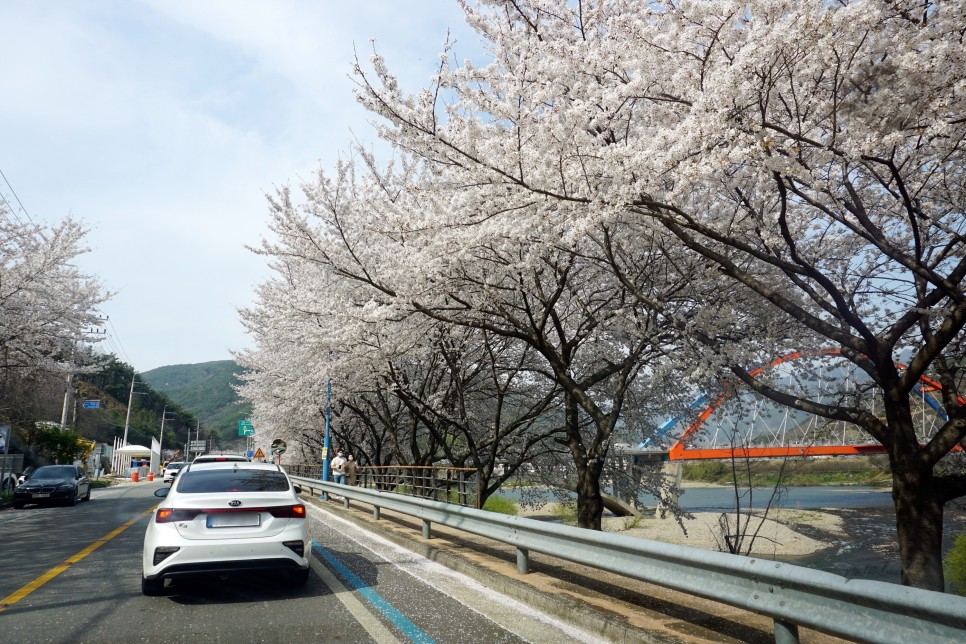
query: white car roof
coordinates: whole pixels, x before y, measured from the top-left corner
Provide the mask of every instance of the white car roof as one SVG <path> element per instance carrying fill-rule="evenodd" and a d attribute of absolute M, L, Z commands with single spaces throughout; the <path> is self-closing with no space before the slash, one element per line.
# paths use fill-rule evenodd
<path fill-rule="evenodd" d="M 194 462 L 190 463 L 190 470 L 203 469 L 207 470 L 212 469 L 250 469 L 259 470 L 282 471 L 279 465 L 268 463 L 244 461 L 206 461 L 204 462 Z"/>

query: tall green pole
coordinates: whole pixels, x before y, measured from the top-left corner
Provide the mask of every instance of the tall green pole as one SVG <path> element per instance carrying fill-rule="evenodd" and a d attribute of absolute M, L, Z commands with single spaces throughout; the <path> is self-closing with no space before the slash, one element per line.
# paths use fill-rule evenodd
<path fill-rule="evenodd" d="M 330 441 L 330 425 L 331 403 L 331 377 L 327 382 L 327 400 L 325 418 L 324 451 L 325 455 L 322 466 L 322 481 L 329 481 Z"/>

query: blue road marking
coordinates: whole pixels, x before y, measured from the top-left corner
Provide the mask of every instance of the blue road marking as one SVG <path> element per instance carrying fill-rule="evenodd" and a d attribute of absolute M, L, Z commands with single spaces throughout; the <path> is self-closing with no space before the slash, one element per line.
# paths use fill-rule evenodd
<path fill-rule="evenodd" d="M 414 624 L 402 613 L 380 595 L 374 591 L 357 576 L 353 573 L 332 554 L 313 539 L 312 544 L 313 551 L 328 563 L 353 589 L 357 591 L 388 619 L 408 638 L 413 642 L 420 644 L 435 644 L 434 640 Z"/>

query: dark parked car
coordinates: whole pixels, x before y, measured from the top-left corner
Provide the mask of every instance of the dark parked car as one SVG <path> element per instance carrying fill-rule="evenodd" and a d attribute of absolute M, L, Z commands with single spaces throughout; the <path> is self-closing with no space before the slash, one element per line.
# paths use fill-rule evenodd
<path fill-rule="evenodd" d="M 62 503 L 68 505 L 75 505 L 77 501 L 88 501 L 90 497 L 90 480 L 82 467 L 73 465 L 48 465 L 36 469 L 25 482 L 17 486 L 14 491 L 13 507 L 19 509 L 30 503 L 39 504 L 47 504 Z"/>

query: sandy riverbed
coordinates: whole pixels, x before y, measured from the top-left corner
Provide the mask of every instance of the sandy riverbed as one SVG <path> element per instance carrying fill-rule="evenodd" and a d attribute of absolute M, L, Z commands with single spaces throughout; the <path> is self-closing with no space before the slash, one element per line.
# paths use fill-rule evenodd
<path fill-rule="evenodd" d="M 760 516 L 743 517 L 742 521 L 751 521 L 746 534 L 756 534 L 750 554 L 762 556 L 808 555 L 829 547 L 831 541 L 844 535 L 844 525 L 840 516 L 820 511 L 791 509 L 773 510 L 764 521 Z M 683 527 L 672 518 L 661 519 L 651 515 L 640 517 L 604 517 L 602 524 L 604 531 L 652 540 L 713 550 L 727 550 L 723 546 L 722 531 L 719 525 L 720 512 L 696 512 L 688 519 L 682 519 Z M 555 515 L 554 503 L 549 503 L 541 507 L 522 511 L 520 516 L 535 517 Z M 828 534 L 829 541 L 811 538 L 798 531 L 800 526 L 807 526 L 807 531 L 812 534 Z M 731 527 L 736 522 L 733 511 L 729 516 Z"/>

